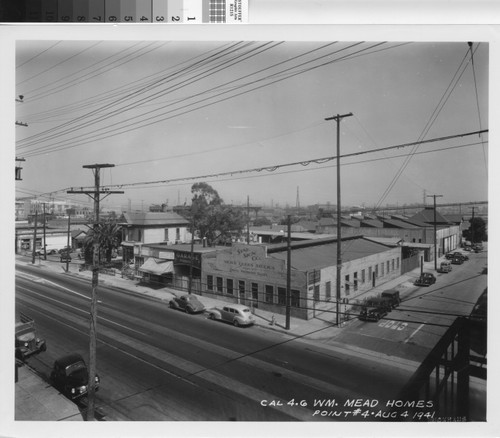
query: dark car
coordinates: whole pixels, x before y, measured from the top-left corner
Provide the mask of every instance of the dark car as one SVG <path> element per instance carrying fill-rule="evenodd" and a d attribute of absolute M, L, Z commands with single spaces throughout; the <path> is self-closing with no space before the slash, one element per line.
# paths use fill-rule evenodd
<path fill-rule="evenodd" d="M 469 257 L 467 255 L 460 252 L 454 252 L 453 254 L 453 258 L 460 258 L 464 261 L 470 260 L 469 259 Z"/>
<path fill-rule="evenodd" d="M 452 260 L 454 257 L 453 253 L 450 252 L 450 253 L 445 254 L 445 258 L 448 260 Z"/>
<path fill-rule="evenodd" d="M 417 279 L 414 283 L 414 285 L 418 286 L 422 286 L 426 287 L 431 285 L 435 283 L 436 281 L 436 277 L 431 273 L 422 273 Z"/>
<path fill-rule="evenodd" d="M 89 377 L 87 367 L 84 360 L 80 354 L 76 353 L 72 353 L 57 359 L 54 363 L 53 369 L 50 376 L 55 388 L 56 388 L 67 397 L 73 400 L 85 395 L 88 391 L 88 381 Z M 98 389 L 100 382 L 99 376 L 95 375 L 95 389 Z"/>
<path fill-rule="evenodd" d="M 464 261 L 462 257 L 453 257 L 453 259 L 451 261 L 452 264 L 459 265 L 463 264 Z"/>
<path fill-rule="evenodd" d="M 360 313 L 359 318 L 360 320 L 367 321 L 378 321 L 382 318 L 387 315 L 387 310 L 376 307 L 371 307 L 363 306 Z"/>
<path fill-rule="evenodd" d="M 169 306 L 172 308 L 185 311 L 187 313 L 193 314 L 194 313 L 202 313 L 205 309 L 204 305 L 198 300 L 196 296 L 192 295 L 183 295 L 179 297 L 175 297 L 169 302 Z"/>
<path fill-rule="evenodd" d="M 401 302 L 400 294 L 398 290 L 394 289 L 390 289 L 388 290 L 384 290 L 381 294 L 381 298 L 388 299 L 390 303 L 392 308 L 396 308 Z"/>
<path fill-rule="evenodd" d="M 70 262 L 72 261 L 71 257 L 69 253 L 61 253 L 60 257 L 60 261 L 61 263 L 66 262 Z"/>

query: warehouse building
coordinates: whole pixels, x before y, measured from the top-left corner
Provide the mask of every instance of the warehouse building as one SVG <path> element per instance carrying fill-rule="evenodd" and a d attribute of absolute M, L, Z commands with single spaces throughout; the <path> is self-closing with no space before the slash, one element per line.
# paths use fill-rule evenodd
<path fill-rule="evenodd" d="M 279 314 L 286 314 L 287 266 L 287 244 L 266 245 L 262 244 L 250 245 L 236 244 L 229 248 L 205 254 L 202 259 L 201 274 L 202 285 L 205 293 L 226 301 L 244 304 L 255 309 L 261 309 Z M 335 321 L 337 308 L 336 274 L 337 268 L 337 237 L 327 238 L 291 243 L 291 316 L 307 320 L 322 315 Z M 396 247 L 368 240 L 360 236 L 353 236 L 341 240 L 342 267 L 341 272 L 340 309 L 342 318 L 348 314 L 351 306 L 365 293 L 377 285 L 387 282 L 401 275 L 402 257 L 401 247 Z"/>

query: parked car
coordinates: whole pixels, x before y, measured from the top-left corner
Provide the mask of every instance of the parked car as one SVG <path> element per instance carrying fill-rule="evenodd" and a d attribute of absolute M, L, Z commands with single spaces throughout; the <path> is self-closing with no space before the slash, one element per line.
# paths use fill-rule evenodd
<path fill-rule="evenodd" d="M 462 257 L 454 257 L 451 261 L 452 264 L 459 265 L 463 264 L 464 261 Z"/>
<path fill-rule="evenodd" d="M 454 258 L 454 254 L 450 252 L 446 254 L 445 253 L 445 258 L 448 260 L 452 260 Z"/>
<path fill-rule="evenodd" d="M 231 323 L 236 326 L 245 326 L 252 325 L 256 322 L 249 308 L 246 306 L 238 304 L 229 304 L 221 308 L 213 308 L 209 310 L 209 318 L 213 320 L 219 320 Z"/>
<path fill-rule="evenodd" d="M 88 381 L 89 379 L 87 367 L 84 360 L 80 354 L 76 353 L 71 353 L 56 360 L 54 363 L 53 369 L 50 376 L 51 380 L 56 388 L 67 397 L 73 400 L 85 395 L 88 391 Z M 100 382 L 99 376 L 95 375 L 95 386 L 96 390 L 99 388 Z"/>
<path fill-rule="evenodd" d="M 387 311 L 378 307 L 375 307 L 363 306 L 360 313 L 359 318 L 360 320 L 367 321 L 378 321 L 387 314 Z"/>
<path fill-rule="evenodd" d="M 60 257 L 60 261 L 61 263 L 66 262 L 70 262 L 72 261 L 71 257 L 69 253 L 61 253 Z"/>
<path fill-rule="evenodd" d="M 414 285 L 418 286 L 422 286 L 426 287 L 431 285 L 435 283 L 436 281 L 436 277 L 431 273 L 422 273 L 417 279 L 414 283 Z"/>
<path fill-rule="evenodd" d="M 448 260 L 441 262 L 439 267 L 438 272 L 443 273 L 448 273 L 452 271 L 452 269 L 451 262 Z"/>
<path fill-rule="evenodd" d="M 21 321 L 16 323 L 15 328 L 15 358 L 23 361 L 33 355 L 46 351 L 46 341 L 38 336 L 36 330 L 35 321 L 31 318 L 21 313 L 20 317 Z"/>
<path fill-rule="evenodd" d="M 169 307 L 175 309 L 182 310 L 189 314 L 199 313 L 203 312 L 205 309 L 204 305 L 200 302 L 196 296 L 188 294 L 178 297 L 174 297 L 169 303 Z"/>
<path fill-rule="evenodd" d="M 465 261 L 469 260 L 469 257 L 467 255 L 460 252 L 454 252 L 453 255 L 454 258 L 458 257 L 462 258 L 463 261 Z"/>

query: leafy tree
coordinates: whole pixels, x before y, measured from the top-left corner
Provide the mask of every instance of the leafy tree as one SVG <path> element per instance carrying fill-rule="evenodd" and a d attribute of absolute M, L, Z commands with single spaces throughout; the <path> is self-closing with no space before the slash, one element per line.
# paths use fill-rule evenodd
<path fill-rule="evenodd" d="M 466 233 L 466 239 L 476 242 L 486 241 L 488 240 L 486 223 L 483 218 L 479 217 L 475 217 L 470 219 L 470 226 Z"/>
<path fill-rule="evenodd" d="M 121 230 L 121 226 L 114 221 L 109 221 L 98 224 L 95 228 L 90 230 L 84 240 L 84 256 L 86 263 L 91 264 L 93 263 L 93 247 L 94 235 L 97 235 L 97 240 L 99 244 L 99 260 L 102 261 L 111 262 L 113 251 L 119 247 L 122 237 Z"/>
<path fill-rule="evenodd" d="M 254 226 L 264 226 L 271 225 L 272 223 L 268 218 L 264 217 L 259 217 L 261 218 L 256 218 L 253 223 Z"/>
<path fill-rule="evenodd" d="M 225 204 L 215 189 L 205 182 L 193 184 L 191 191 L 193 195 L 192 202 L 191 212 L 195 227 L 199 232 L 201 239 L 206 238 L 208 246 L 216 244 L 226 244 L 231 242 L 233 233 L 240 234 L 245 224 L 245 219 L 241 211 Z"/>

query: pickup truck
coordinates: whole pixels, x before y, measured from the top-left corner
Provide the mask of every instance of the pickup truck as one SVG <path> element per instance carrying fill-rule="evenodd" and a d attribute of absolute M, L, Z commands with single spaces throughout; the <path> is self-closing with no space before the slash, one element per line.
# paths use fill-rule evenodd
<path fill-rule="evenodd" d="M 378 321 L 383 317 L 387 315 L 387 311 L 384 309 L 377 307 L 375 307 L 363 306 L 360 313 L 359 318 L 360 320 L 367 321 Z"/>
<path fill-rule="evenodd" d="M 38 337 L 36 332 L 35 321 L 31 318 L 21 313 L 20 316 L 21 321 L 16 323 L 15 328 L 15 358 L 23 361 L 32 356 L 41 352 L 46 351 L 46 341 Z"/>

